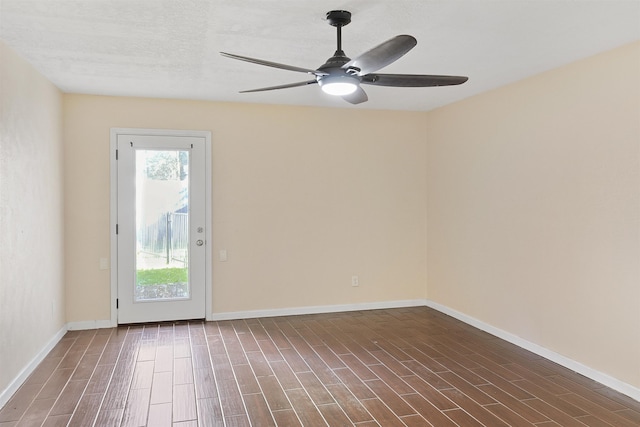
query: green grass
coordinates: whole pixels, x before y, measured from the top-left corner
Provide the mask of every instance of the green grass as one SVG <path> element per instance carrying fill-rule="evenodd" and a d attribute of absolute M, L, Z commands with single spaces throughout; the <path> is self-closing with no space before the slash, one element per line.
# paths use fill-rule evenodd
<path fill-rule="evenodd" d="M 137 284 L 143 286 L 147 286 L 161 284 L 179 283 L 188 281 L 188 270 L 185 268 L 167 268 L 163 269 L 137 270 Z"/>

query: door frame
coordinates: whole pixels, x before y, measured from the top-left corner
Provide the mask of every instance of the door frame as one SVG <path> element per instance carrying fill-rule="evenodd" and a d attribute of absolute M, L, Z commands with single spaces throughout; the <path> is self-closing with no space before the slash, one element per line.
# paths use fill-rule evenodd
<path fill-rule="evenodd" d="M 110 216 L 110 300 L 111 326 L 116 327 L 118 323 L 117 308 L 118 282 L 118 261 L 116 225 L 118 208 L 117 177 L 117 164 L 116 155 L 118 135 L 166 136 L 189 137 L 200 137 L 205 139 L 205 255 L 205 310 L 206 320 L 211 320 L 213 316 L 212 311 L 212 296 L 213 292 L 212 279 L 212 250 L 213 246 L 212 235 L 212 160 L 211 131 L 155 129 L 132 128 L 110 128 Z"/>

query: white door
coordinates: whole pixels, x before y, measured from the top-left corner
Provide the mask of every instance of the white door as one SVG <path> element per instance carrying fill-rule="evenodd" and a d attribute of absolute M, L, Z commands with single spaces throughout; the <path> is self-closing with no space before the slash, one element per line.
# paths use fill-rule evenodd
<path fill-rule="evenodd" d="M 206 150 L 204 137 L 188 136 L 117 134 L 117 141 L 117 301 L 117 320 L 119 324 L 145 322 L 205 318 L 206 310 L 205 262 L 206 256 L 205 220 L 206 198 Z"/>

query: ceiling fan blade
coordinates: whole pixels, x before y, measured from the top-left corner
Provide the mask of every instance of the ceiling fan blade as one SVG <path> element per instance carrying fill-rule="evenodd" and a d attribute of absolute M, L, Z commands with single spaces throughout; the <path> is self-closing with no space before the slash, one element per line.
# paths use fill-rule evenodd
<path fill-rule="evenodd" d="M 362 77 L 361 83 L 365 84 L 382 86 L 405 87 L 432 87 L 439 86 L 458 85 L 467 81 L 469 77 L 459 76 L 427 75 L 399 74 L 369 74 Z"/>
<path fill-rule="evenodd" d="M 375 47 L 351 60 L 342 66 L 343 69 L 356 68 L 360 70 L 357 74 L 361 76 L 374 72 L 392 63 L 401 57 L 414 47 L 417 43 L 416 39 L 409 35 L 398 35 Z"/>
<path fill-rule="evenodd" d="M 315 74 L 317 72 L 314 70 L 308 69 L 279 63 L 248 57 L 232 54 L 224 52 L 220 52 L 221 55 L 230 58 L 247 62 L 286 70 L 305 73 L 311 74 Z"/>
<path fill-rule="evenodd" d="M 249 90 L 240 91 L 239 93 L 245 93 L 258 92 L 274 90 L 281 89 L 297 87 L 304 86 L 312 84 L 316 84 L 318 82 L 315 80 L 307 81 L 287 84 L 267 87 Z"/>
<path fill-rule="evenodd" d="M 368 97 L 365 91 L 359 86 L 356 90 L 356 91 L 351 94 L 347 95 L 343 95 L 342 98 L 346 101 L 352 104 L 359 104 L 367 101 Z"/>

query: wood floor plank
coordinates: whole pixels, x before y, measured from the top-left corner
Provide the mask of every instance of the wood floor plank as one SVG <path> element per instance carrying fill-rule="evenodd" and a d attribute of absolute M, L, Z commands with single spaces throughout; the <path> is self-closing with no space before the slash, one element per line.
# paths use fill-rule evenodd
<path fill-rule="evenodd" d="M 291 409 L 291 405 L 277 378 L 273 375 L 269 376 L 264 376 L 257 378 L 263 393 L 271 411 L 275 411 L 287 409 Z"/>
<path fill-rule="evenodd" d="M 505 407 L 515 411 L 520 416 L 530 423 L 540 423 L 550 421 L 548 417 L 533 409 L 529 406 L 492 384 L 488 384 L 486 385 L 478 386 L 478 388 L 490 396 L 496 401 L 500 403 Z M 484 406 L 491 410 L 492 405 Z"/>
<path fill-rule="evenodd" d="M 106 391 L 102 406 L 106 410 L 116 409 L 121 410 L 124 409 L 135 366 L 135 360 L 141 333 L 135 332 L 125 334 L 123 345 L 120 350 L 115 367 Z M 118 328 L 119 330 L 126 328 Z"/>
<path fill-rule="evenodd" d="M 221 427 L 225 426 L 221 407 L 219 399 L 214 398 L 197 399 L 197 409 L 198 421 L 202 426 Z M 231 418 L 235 418 L 240 419 L 243 415 Z M 239 423 L 238 423 L 235 425 L 244 425 Z"/>
<path fill-rule="evenodd" d="M 189 322 L 189 334 L 191 341 L 192 347 L 206 345 L 206 338 L 204 328 L 204 322 L 201 321 Z"/>
<path fill-rule="evenodd" d="M 120 426 L 122 419 L 124 408 L 118 409 L 101 409 L 98 414 L 94 426 Z M 86 425 L 79 424 L 79 426 L 85 427 Z"/>
<path fill-rule="evenodd" d="M 157 340 L 142 339 L 140 345 L 138 352 L 137 359 L 139 362 L 144 361 L 152 361 L 155 359 L 157 343 Z"/>
<path fill-rule="evenodd" d="M 98 414 L 102 400 L 102 394 L 84 394 L 80 399 L 69 421 L 68 427 L 83 427 L 92 425 Z"/>
<path fill-rule="evenodd" d="M 540 385 L 528 380 L 514 381 L 512 382 L 532 395 L 569 415 L 573 417 L 577 417 L 589 415 L 587 412 L 556 395 L 548 391 Z"/>
<path fill-rule="evenodd" d="M 361 400 L 375 398 L 376 396 L 366 384 L 356 375 L 349 369 L 345 368 L 341 369 L 338 369 L 334 371 L 337 377 L 340 378 L 342 384 L 344 384 L 355 397 Z M 328 388 L 331 385 L 327 385 Z"/>
<path fill-rule="evenodd" d="M 37 399 L 57 398 L 60 394 L 73 374 L 74 368 L 66 368 L 64 369 L 56 369 L 52 374 L 49 379 L 45 384 L 40 392 L 37 397 Z"/>
<path fill-rule="evenodd" d="M 173 421 L 184 421 L 197 420 L 197 410 L 194 384 L 176 384 L 173 389 Z"/>
<path fill-rule="evenodd" d="M 414 374 L 437 389 L 440 390 L 453 388 L 453 386 L 442 378 L 439 374 L 449 371 L 444 371 L 436 373 L 432 371 L 423 365 L 416 361 L 407 361 L 409 362 L 404 362 L 405 366 L 411 370 Z"/>
<path fill-rule="evenodd" d="M 131 386 L 131 389 L 150 389 L 153 381 L 154 361 L 152 360 L 146 360 L 142 361 L 139 361 L 136 363 L 133 377 Z"/>
<path fill-rule="evenodd" d="M 68 332 L 0 411 L 0 427 L 31 426 L 95 426 L 176 427 L 325 426 L 390 427 L 397 426 L 474 427 L 534 426 L 539 427 L 635 427 L 640 425 L 640 403 L 526 350 L 423 306 L 408 308 L 205 322 L 200 320 L 126 326 L 107 329 Z"/>
<path fill-rule="evenodd" d="M 173 347 L 174 351 L 174 358 L 187 358 L 191 357 L 191 352 L 190 341 L 187 332 L 187 337 L 174 337 L 174 345 Z M 177 328 L 176 331 L 177 333 Z"/>
<path fill-rule="evenodd" d="M 415 391 L 441 411 L 445 410 L 458 408 L 455 404 L 430 384 L 417 376 L 402 377 L 413 389 Z"/>
<path fill-rule="evenodd" d="M 268 362 L 264 356 L 261 351 L 252 351 L 246 353 L 247 358 L 256 377 L 260 377 L 273 375 L 273 372 Z"/>
<path fill-rule="evenodd" d="M 458 426 L 471 427 L 483 427 L 487 425 L 481 423 L 467 412 L 461 409 L 453 409 L 445 412 L 446 416 L 451 420 Z"/>
<path fill-rule="evenodd" d="M 311 399 L 316 405 L 323 405 L 335 403 L 335 402 L 332 396 L 328 391 L 326 387 L 313 372 L 306 372 L 297 374 L 298 377 L 302 386 L 300 387 L 304 388 Z"/>
<path fill-rule="evenodd" d="M 192 359 L 189 357 L 174 358 L 173 379 L 175 385 L 186 384 L 194 384 L 193 370 Z"/>
<path fill-rule="evenodd" d="M 640 426 L 640 412 L 635 411 L 631 409 L 627 409 L 623 410 L 617 411 L 615 413 L 619 416 L 620 416 L 635 423 Z"/>
<path fill-rule="evenodd" d="M 615 411 L 608 410 L 600 405 L 600 400 L 596 401 L 587 399 L 583 396 L 573 393 L 560 396 L 560 398 L 580 408 L 601 420 L 617 427 L 637 427 L 636 423 L 619 416 Z"/>
<path fill-rule="evenodd" d="M 381 380 L 371 380 L 365 382 L 366 384 L 389 409 L 399 417 L 415 414 L 415 410 L 409 405 L 386 384 Z"/>
<path fill-rule="evenodd" d="M 564 427 L 584 427 L 584 424 L 579 421 L 575 418 L 571 416 L 547 402 L 537 398 L 522 401 L 527 405 L 548 417 L 548 418 Z"/>
<path fill-rule="evenodd" d="M 372 420 L 371 416 L 361 403 L 348 389 L 345 385 L 340 384 L 327 385 L 328 392 L 330 392 L 334 399 L 342 409 L 347 416 L 354 424 Z"/>
<path fill-rule="evenodd" d="M 299 388 L 303 388 L 298 376 L 308 374 L 313 375 L 312 373 L 308 372 L 299 373 L 297 377 L 286 361 L 282 360 L 277 360 L 279 361 L 270 362 L 269 365 L 272 371 L 277 378 L 281 385 L 284 390 L 294 389 Z"/>
<path fill-rule="evenodd" d="M 529 399 L 535 397 L 516 385 L 518 383 L 509 381 L 502 376 L 486 368 L 483 367 L 472 370 L 478 375 L 482 377 L 486 380 L 487 384 L 491 384 L 497 387 L 519 400 Z"/>
<path fill-rule="evenodd" d="M 219 394 L 222 408 L 225 416 L 238 416 L 246 413 L 243 401 L 243 397 L 239 390 L 238 386 L 235 380 L 219 380 L 218 384 L 220 392 Z"/>
<path fill-rule="evenodd" d="M 150 389 L 133 389 L 129 392 L 124 410 L 121 427 L 144 427 L 147 423 L 149 409 Z"/>
<path fill-rule="evenodd" d="M 251 427 L 251 423 L 246 415 L 240 415 L 242 416 L 224 417 L 225 422 L 224 427 Z M 215 424 L 204 424 L 208 426 Z M 281 425 L 287 425 L 286 423 Z"/>
<path fill-rule="evenodd" d="M 296 414 L 303 426 L 312 426 L 316 427 L 327 426 L 327 424 L 315 405 L 311 400 L 303 389 L 296 389 L 285 391 L 292 404 Z"/>
<path fill-rule="evenodd" d="M 86 379 L 86 381 L 90 379 L 93 373 L 96 368 L 98 361 L 100 357 L 100 354 L 93 354 L 85 353 L 82 358 L 79 362 L 71 378 L 73 381 Z"/>
<path fill-rule="evenodd" d="M 374 372 L 377 377 L 381 380 L 385 382 L 396 394 L 400 395 L 412 393 L 414 392 L 414 389 L 401 378 L 392 371 L 387 367 L 381 364 L 379 365 L 370 365 L 369 369 Z"/>
<path fill-rule="evenodd" d="M 534 427 L 534 424 L 523 417 L 518 413 L 500 403 L 486 405 L 483 407 L 490 412 L 495 415 L 500 419 L 505 422 L 510 426 L 514 426 L 515 425 L 525 427 Z"/>
<path fill-rule="evenodd" d="M 155 427 L 172 427 L 172 405 L 170 402 L 168 403 L 151 404 L 149 408 L 148 420 L 147 425 Z"/>
<path fill-rule="evenodd" d="M 257 393 L 255 394 L 245 395 L 244 398 L 247 414 L 253 425 L 265 426 L 266 427 L 275 426 L 274 415 L 285 413 L 289 414 L 293 411 L 289 407 L 284 411 L 281 410 L 271 411 L 262 393 Z"/>
<path fill-rule="evenodd" d="M 172 402 L 173 390 L 173 374 L 170 372 L 157 372 L 153 374 L 151 389 L 150 404 L 154 405 Z"/>
<path fill-rule="evenodd" d="M 86 343 L 82 345 L 76 345 L 72 346 L 67 353 L 63 358 L 60 363 L 57 369 L 62 369 L 66 368 L 75 369 L 78 364 L 84 355 L 88 346 Z"/>
<path fill-rule="evenodd" d="M 196 392 L 196 396 L 198 399 L 209 398 L 217 398 L 218 392 L 214 373 L 211 366 L 194 370 L 194 376 Z"/>
<path fill-rule="evenodd" d="M 396 414 L 389 409 L 382 401 L 377 398 L 373 399 L 363 400 L 362 403 L 368 411 L 380 425 L 387 427 L 405 427 L 404 423 L 400 420 Z"/>
<path fill-rule="evenodd" d="M 269 339 L 263 340 L 258 340 L 258 344 L 263 354 L 268 362 L 271 362 L 284 360 L 279 350 L 275 344 Z"/>
<path fill-rule="evenodd" d="M 430 423 L 437 427 L 453 427 L 456 425 L 448 417 L 444 415 L 447 412 L 443 412 L 422 396 L 417 394 L 403 395 L 403 399 L 419 414 L 426 419 L 430 421 Z M 454 409 L 459 409 L 456 405 Z"/>
<path fill-rule="evenodd" d="M 397 359 L 390 354 L 383 350 L 376 351 L 372 351 L 371 353 L 375 358 L 379 360 L 380 364 L 384 366 L 394 373 L 396 376 L 401 377 L 412 375 L 412 372 L 398 359 Z M 413 359 L 408 359 L 404 361 L 412 360 Z"/>
<path fill-rule="evenodd" d="M 625 405 L 609 398 L 591 389 L 577 383 L 563 376 L 557 375 L 548 378 L 549 380 L 562 386 L 569 390 L 573 390 L 573 393 L 586 399 L 592 404 L 594 404 L 608 411 L 614 412 L 620 410 L 626 409 Z"/>
<path fill-rule="evenodd" d="M 351 424 L 349 419 L 340 406 L 335 403 L 321 405 L 319 405 L 318 408 L 323 417 L 329 426 L 347 426 Z"/>
<path fill-rule="evenodd" d="M 95 369 L 89 380 L 87 387 L 85 390 L 85 394 L 98 394 L 96 393 L 104 394 L 106 390 L 110 383 L 111 377 L 115 368 L 115 364 L 111 365 L 102 365 L 98 364 Z"/>
<path fill-rule="evenodd" d="M 363 381 L 372 380 L 378 379 L 378 376 L 371 370 L 369 366 L 365 365 L 359 358 L 352 354 L 347 354 L 339 356 L 345 364 L 359 379 Z"/>
<path fill-rule="evenodd" d="M 313 349 L 330 369 L 336 369 L 340 368 L 345 367 L 344 363 L 341 360 L 334 352 L 331 348 L 326 345 L 320 345 L 313 347 Z"/>
<path fill-rule="evenodd" d="M 71 417 L 71 414 L 67 414 L 65 415 L 49 415 L 46 419 L 42 426 L 43 427 L 67 427 L 69 421 Z"/>
<path fill-rule="evenodd" d="M 306 372 L 310 372 L 311 370 L 309 366 L 301 356 L 298 351 L 292 348 L 282 349 L 281 353 L 291 368 L 295 373 Z"/>
<path fill-rule="evenodd" d="M 49 415 L 51 416 L 62 415 L 72 415 L 88 383 L 88 380 L 77 380 L 69 381 L 64 389 L 59 396 Z"/>
<path fill-rule="evenodd" d="M 615 427 L 615 426 L 602 420 L 599 418 L 592 415 L 586 415 L 584 416 L 576 418 L 582 423 L 590 427 Z"/>
<path fill-rule="evenodd" d="M 45 420 L 49 412 L 53 406 L 56 400 L 55 398 L 45 398 L 41 399 L 37 399 L 33 401 L 17 424 L 17 426 L 22 426 L 41 425 Z"/>
<path fill-rule="evenodd" d="M 210 355 L 208 347 L 206 343 L 203 345 L 193 345 L 192 349 L 193 357 L 193 365 L 194 369 L 200 369 L 210 367 L 211 365 Z"/>
<path fill-rule="evenodd" d="M 224 348 L 226 348 L 226 353 L 230 361 L 231 365 L 247 364 L 248 362 L 243 346 L 238 337 L 233 336 L 232 338 L 225 337 L 224 342 Z M 255 351 L 259 351 L 259 349 Z"/>
<path fill-rule="evenodd" d="M 261 389 L 250 365 L 246 364 L 247 365 L 238 365 L 233 367 L 234 372 L 237 380 L 238 385 L 242 394 L 251 394 L 260 393 Z"/>
<path fill-rule="evenodd" d="M 41 389 L 43 384 L 39 384 L 35 382 L 33 383 L 24 383 L 19 389 L 11 398 L 4 407 L 0 409 L 0 422 L 8 423 L 13 421 L 17 422 L 23 416 L 27 409 Z"/>
<path fill-rule="evenodd" d="M 467 395 L 462 391 L 455 389 L 446 389 L 441 392 L 466 412 L 472 415 L 472 416 L 483 424 L 492 426 L 493 427 L 509 427 L 509 425 L 487 410 Z"/>
<path fill-rule="evenodd" d="M 174 350 L 172 342 L 170 343 L 163 343 L 158 345 L 156 349 L 156 353 L 154 361 L 155 362 L 154 367 L 154 372 L 172 372 L 173 370 Z"/>
<path fill-rule="evenodd" d="M 237 333 L 237 337 L 242 347 L 245 352 L 255 351 L 259 351 L 260 349 L 250 329 L 247 326 L 246 330 Z"/>
<path fill-rule="evenodd" d="M 291 348 L 291 344 L 282 331 L 276 327 L 276 329 L 268 330 L 269 337 L 270 339 L 278 350 L 286 349 L 287 348 Z"/>

